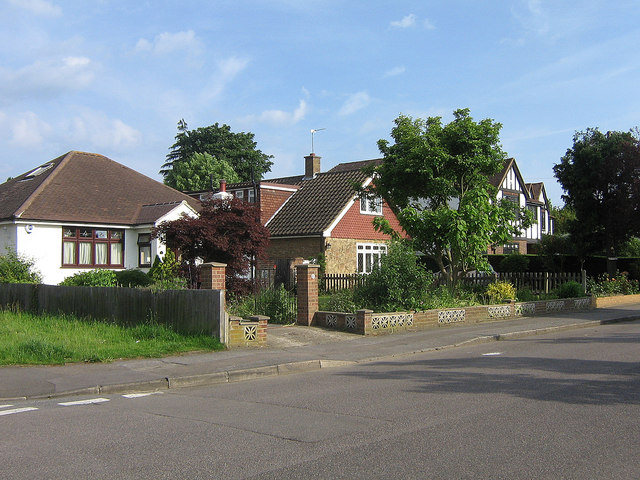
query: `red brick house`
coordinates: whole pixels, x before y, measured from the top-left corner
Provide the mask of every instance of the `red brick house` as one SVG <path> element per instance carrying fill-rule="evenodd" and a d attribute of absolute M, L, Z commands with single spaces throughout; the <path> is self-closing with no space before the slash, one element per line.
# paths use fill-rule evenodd
<path fill-rule="evenodd" d="M 372 160 L 339 164 L 327 172 L 320 172 L 320 157 L 312 154 L 305 158 L 305 175 L 226 185 L 226 191 L 236 196 L 259 204 L 262 221 L 270 231 L 269 259 L 258 266 L 258 270 L 273 270 L 276 265 L 281 269 L 289 269 L 291 264 L 302 259 L 324 259 L 326 274 L 369 273 L 373 266 L 386 251 L 389 236 L 376 231 L 373 226 L 373 217 L 382 216 L 388 219 L 394 229 L 401 230 L 394 212 L 385 201 L 360 200 L 355 194 L 354 185 L 367 185 L 372 179 L 361 171 L 362 167 L 382 160 Z M 202 198 L 207 193 L 195 193 Z"/>

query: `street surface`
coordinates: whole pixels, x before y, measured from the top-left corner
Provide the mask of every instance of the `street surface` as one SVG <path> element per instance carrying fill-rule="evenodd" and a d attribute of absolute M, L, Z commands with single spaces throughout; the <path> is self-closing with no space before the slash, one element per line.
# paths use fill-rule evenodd
<path fill-rule="evenodd" d="M 194 389 L 172 390 L 146 395 L 114 395 L 18 401 L 0 405 L 0 478 L 9 479 L 257 478 L 262 479 L 364 478 L 529 479 L 639 479 L 640 471 L 640 321 L 589 328 L 400 357 L 348 367 Z"/>

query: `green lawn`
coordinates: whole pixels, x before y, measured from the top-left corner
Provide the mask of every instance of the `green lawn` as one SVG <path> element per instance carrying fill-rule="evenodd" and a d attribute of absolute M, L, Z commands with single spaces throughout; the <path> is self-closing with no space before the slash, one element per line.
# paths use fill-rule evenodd
<path fill-rule="evenodd" d="M 46 365 L 79 362 L 107 362 L 122 358 L 155 357 L 190 351 L 211 351 L 225 348 L 217 339 L 206 335 L 181 335 L 164 326 L 149 323 L 133 327 L 123 327 L 105 322 L 82 320 L 67 316 L 38 315 L 0 311 L 0 365 Z"/>

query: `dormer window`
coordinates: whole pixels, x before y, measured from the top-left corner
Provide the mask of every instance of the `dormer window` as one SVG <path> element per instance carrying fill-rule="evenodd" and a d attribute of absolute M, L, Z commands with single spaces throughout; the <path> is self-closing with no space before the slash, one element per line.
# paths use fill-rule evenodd
<path fill-rule="evenodd" d="M 360 214 L 377 215 L 382 215 L 382 199 L 379 197 L 372 198 L 360 198 Z"/>
<path fill-rule="evenodd" d="M 38 167 L 28 173 L 23 177 L 22 181 L 24 181 L 32 179 L 48 170 L 54 166 L 54 164 L 53 163 L 49 163 Z"/>

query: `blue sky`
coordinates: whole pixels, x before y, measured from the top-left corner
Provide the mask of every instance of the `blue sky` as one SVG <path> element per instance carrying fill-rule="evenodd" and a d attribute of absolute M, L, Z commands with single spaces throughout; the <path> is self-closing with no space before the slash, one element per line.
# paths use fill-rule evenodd
<path fill-rule="evenodd" d="M 0 179 L 19 174 L 73 149 L 101 153 L 155 179 L 176 133 L 176 123 L 184 117 L 190 129 L 225 122 L 234 131 L 254 132 L 260 150 L 275 157 L 270 178 L 303 173 L 303 156 L 311 153 L 311 129 L 326 128 L 314 135 L 314 149 L 325 171 L 337 163 L 380 157 L 376 140 L 388 137 L 395 118 L 401 113 L 415 117 L 442 116 L 445 122 L 451 121 L 453 109 L 469 107 L 475 119 L 491 118 L 503 124 L 501 139 L 505 151 L 516 159 L 527 182 L 544 181 L 553 204 L 561 205 L 561 189 L 554 179 L 552 168 L 571 145 L 574 133 L 593 126 L 606 130 L 626 130 L 639 125 L 640 99 L 640 3 L 636 0 L 475 1 L 281 0 L 246 1 L 0 0 Z"/>

